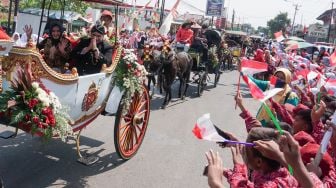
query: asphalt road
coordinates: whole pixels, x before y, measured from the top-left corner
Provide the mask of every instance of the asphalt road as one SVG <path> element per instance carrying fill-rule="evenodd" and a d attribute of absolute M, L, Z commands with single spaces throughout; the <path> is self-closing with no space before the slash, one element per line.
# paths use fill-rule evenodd
<path fill-rule="evenodd" d="M 77 162 L 77 158 L 74 139 L 64 143 L 59 140 L 53 140 L 47 143 L 42 143 L 40 139 L 21 132 L 16 138 L 7 140 L 0 140 L 0 173 L 6 188 L 72 187 L 87 187 L 146 188 L 178 188 L 183 187 L 202 188 L 207 187 L 207 180 L 202 174 L 206 161 L 205 152 L 212 148 L 221 152 L 225 167 L 232 167 L 231 153 L 229 149 L 221 149 L 216 144 L 195 139 L 191 131 L 198 117 L 206 113 L 210 113 L 212 121 L 222 129 L 234 133 L 244 141 L 246 134 L 244 123 L 239 116 L 239 109 L 235 110 L 233 97 L 235 96 L 238 72 L 224 72 L 216 89 L 211 81 L 202 97 L 197 97 L 195 84 L 190 87 L 185 102 L 178 99 L 175 91 L 173 101 L 165 110 L 159 109 L 163 101 L 163 96 L 156 94 L 151 103 L 151 115 L 148 129 L 142 145 L 136 156 L 127 161 L 120 160 L 115 152 L 113 137 L 114 117 L 100 116 L 83 131 L 81 141 L 82 151 L 100 156 L 99 162 L 91 166 L 85 166 Z M 243 95 L 248 98 L 244 101 L 253 114 L 258 109 L 258 103 L 252 100 L 245 87 L 241 87 Z M 0 126 L 0 132 L 11 128 Z M 174 87 L 176 92 L 177 83 Z"/>

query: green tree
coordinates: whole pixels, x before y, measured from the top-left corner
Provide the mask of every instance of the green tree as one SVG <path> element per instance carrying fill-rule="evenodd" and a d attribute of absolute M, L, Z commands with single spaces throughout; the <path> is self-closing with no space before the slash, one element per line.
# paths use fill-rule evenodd
<path fill-rule="evenodd" d="M 265 37 L 266 36 L 269 36 L 270 35 L 270 31 L 268 27 L 264 27 L 260 26 L 257 28 L 257 32 L 259 32 L 257 34 L 263 33 Z"/>
<path fill-rule="evenodd" d="M 89 6 L 89 5 L 81 0 L 64 0 L 66 1 L 60 0 L 52 0 L 52 3 L 50 9 L 53 10 L 62 10 L 64 7 L 64 10 L 77 12 L 82 14 L 86 12 L 85 11 Z M 20 0 L 19 6 L 20 10 L 22 10 L 28 8 L 41 8 L 42 0 Z M 51 0 L 46 0 L 45 9 L 48 9 L 49 4 Z M 65 5 L 64 3 L 65 1 Z"/>
<path fill-rule="evenodd" d="M 276 17 L 272 19 L 267 22 L 267 26 L 269 27 L 270 33 L 272 36 L 274 32 L 283 31 L 284 34 L 286 30 L 286 27 L 290 25 L 291 21 L 288 17 L 288 13 L 282 13 L 280 12 Z"/>

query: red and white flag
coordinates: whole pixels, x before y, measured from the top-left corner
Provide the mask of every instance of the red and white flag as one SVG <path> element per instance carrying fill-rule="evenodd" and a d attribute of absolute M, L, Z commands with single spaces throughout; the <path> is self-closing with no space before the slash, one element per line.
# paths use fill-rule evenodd
<path fill-rule="evenodd" d="M 177 0 L 174 5 L 173 7 L 167 16 L 164 20 L 160 28 L 159 29 L 159 34 L 163 36 L 165 36 L 169 33 L 171 26 L 172 23 L 175 17 L 176 19 L 177 15 L 177 8 L 180 2 L 180 0 Z"/>
<path fill-rule="evenodd" d="M 199 118 L 192 131 L 195 136 L 199 139 L 216 142 L 225 142 L 226 140 L 226 139 L 219 135 L 214 126 L 214 125 L 210 119 L 210 114 L 205 114 Z"/>
<path fill-rule="evenodd" d="M 336 67 L 336 51 L 329 57 L 330 67 Z"/>
<path fill-rule="evenodd" d="M 321 74 L 319 72 L 315 71 L 310 71 L 307 75 L 307 79 L 308 81 L 312 81 L 316 78 L 319 78 L 317 79 L 321 78 Z"/>
<path fill-rule="evenodd" d="M 324 85 L 323 85 L 326 90 L 327 90 L 328 94 L 335 96 L 336 92 L 336 79 L 329 79 L 329 81 L 328 79 Z"/>
<path fill-rule="evenodd" d="M 268 69 L 268 65 L 265 63 L 260 62 L 252 60 L 244 59 L 243 59 L 241 63 L 241 72 L 247 75 L 253 75 L 257 73 L 264 72 L 266 72 Z"/>
<path fill-rule="evenodd" d="M 248 86 L 250 90 L 250 92 L 253 98 L 262 102 L 264 102 L 270 98 L 274 96 L 278 93 L 284 89 L 280 88 L 276 88 L 268 90 L 264 92 L 247 76 L 243 75 L 243 79 Z"/>
<path fill-rule="evenodd" d="M 210 114 L 204 114 L 203 116 L 198 119 L 192 131 L 196 138 L 197 137 L 198 139 L 205 140 L 215 142 L 223 142 L 233 144 L 239 144 L 244 145 L 248 147 L 252 147 L 256 145 L 253 143 L 240 142 L 238 141 L 229 140 L 225 138 L 223 138 L 227 136 L 226 133 L 221 130 L 214 125 L 211 121 L 210 118 Z"/>
<path fill-rule="evenodd" d="M 308 75 L 310 71 L 307 69 L 301 69 L 303 70 L 299 70 L 295 72 L 294 79 L 295 80 L 305 78 L 303 79 L 307 79 L 307 75 Z"/>
<path fill-rule="evenodd" d="M 279 42 L 280 42 L 284 40 L 285 39 L 283 35 L 282 31 L 281 31 L 274 33 L 274 36 L 278 43 Z"/>

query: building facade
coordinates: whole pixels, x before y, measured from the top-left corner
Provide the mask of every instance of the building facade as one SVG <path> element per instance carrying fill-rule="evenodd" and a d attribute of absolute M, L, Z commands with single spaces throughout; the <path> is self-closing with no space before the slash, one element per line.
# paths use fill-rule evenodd
<path fill-rule="evenodd" d="M 336 15 L 336 9 L 331 9 L 326 11 L 318 17 L 315 19 L 322 21 L 323 21 L 323 25 L 326 29 L 327 27 L 327 36 L 325 38 L 325 42 L 332 43 L 336 44 L 335 38 L 336 40 L 336 27 L 335 23 Z M 329 41 L 327 41 L 328 35 L 329 32 Z M 330 28 L 330 33 L 329 30 L 329 26 Z"/>

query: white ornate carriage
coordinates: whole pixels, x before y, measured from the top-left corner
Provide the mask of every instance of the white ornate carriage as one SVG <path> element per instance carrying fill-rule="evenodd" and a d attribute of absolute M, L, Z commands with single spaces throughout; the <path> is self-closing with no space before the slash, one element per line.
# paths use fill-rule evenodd
<path fill-rule="evenodd" d="M 116 115 L 115 121 L 114 138 L 117 153 L 124 159 L 128 159 L 135 155 L 141 144 L 145 134 L 150 113 L 149 105 L 150 101 L 146 88 L 142 87 L 143 91 L 135 94 L 132 99 L 129 109 L 123 109 L 125 106 L 121 104 L 122 94 L 119 89 L 113 85 L 114 71 L 120 60 L 122 48 L 115 48 L 111 66 L 103 65 L 101 72 L 96 74 L 82 76 L 78 76 L 77 72 L 75 68 L 71 71 L 71 74 L 61 74 L 55 71 L 48 66 L 39 52 L 34 47 L 28 48 L 13 47 L 9 52 L 12 43 L 8 41 L 0 41 L 0 50 L 3 54 L 9 51 L 8 56 L 4 57 L 0 55 L 0 61 L 2 66 L 0 79 L 1 87 L 1 91 L 4 92 L 11 89 L 12 81 L 17 78 L 17 70 L 29 67 L 32 77 L 32 81 L 38 81 L 55 94 L 61 103 L 69 108 L 70 124 L 72 128 L 73 132 L 78 132 L 77 137 L 77 150 L 82 162 L 86 164 L 94 162 L 98 158 L 83 158 L 80 153 L 79 148 L 79 137 L 82 129 L 89 124 L 104 111 L 108 104 L 109 112 Z"/>

